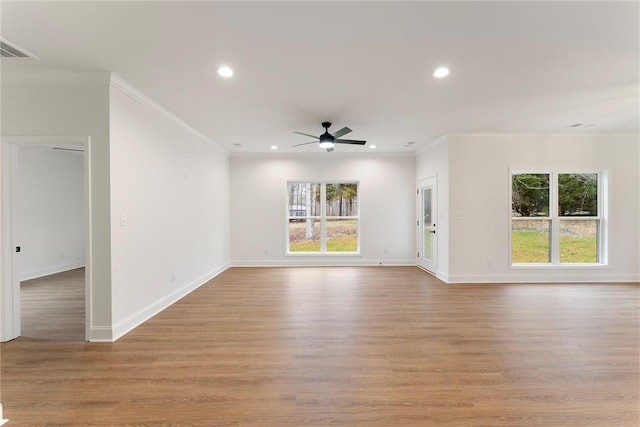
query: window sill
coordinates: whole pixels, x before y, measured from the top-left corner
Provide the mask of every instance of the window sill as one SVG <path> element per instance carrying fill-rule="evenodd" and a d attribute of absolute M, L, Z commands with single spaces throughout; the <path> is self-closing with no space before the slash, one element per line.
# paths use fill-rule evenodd
<path fill-rule="evenodd" d="M 343 257 L 347 256 L 356 257 L 361 257 L 362 255 L 358 252 L 327 252 L 321 253 L 323 252 L 289 252 L 284 255 L 287 256 L 291 256 L 296 257 L 300 256 L 305 257 L 313 256 L 326 257 L 336 256 Z"/>
<path fill-rule="evenodd" d="M 602 269 L 609 268 L 608 264 L 579 263 L 567 264 L 560 264 L 556 265 L 552 264 L 527 264 L 524 263 L 520 264 L 511 264 L 509 269 L 513 269 L 517 270 L 522 269 L 541 270 L 556 270 L 589 269 Z"/>

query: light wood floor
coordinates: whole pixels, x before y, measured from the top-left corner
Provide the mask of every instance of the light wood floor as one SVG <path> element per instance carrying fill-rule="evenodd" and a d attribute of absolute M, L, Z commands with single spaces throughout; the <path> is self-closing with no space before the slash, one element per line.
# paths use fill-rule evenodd
<path fill-rule="evenodd" d="M 83 341 L 85 337 L 85 268 L 81 268 L 21 282 L 21 332 L 23 337 L 53 341 Z"/>
<path fill-rule="evenodd" d="M 99 344 L 19 339 L 2 345 L 2 404 L 11 425 L 124 426 L 174 426 L 183 425 L 252 427 L 335 426 L 444 426 L 637 427 L 639 423 L 639 309 L 640 289 L 639 284 L 445 285 L 415 267 L 395 267 L 343 268 L 232 268 L 115 343 Z"/>

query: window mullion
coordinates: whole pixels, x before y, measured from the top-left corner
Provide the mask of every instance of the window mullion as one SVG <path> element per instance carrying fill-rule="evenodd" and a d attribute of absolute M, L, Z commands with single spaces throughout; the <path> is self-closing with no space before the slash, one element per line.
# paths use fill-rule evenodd
<path fill-rule="evenodd" d="M 320 253 L 327 253 L 327 245 L 326 226 L 327 228 L 326 219 L 326 183 L 322 183 L 320 190 Z"/>
<path fill-rule="evenodd" d="M 551 180 L 550 191 L 551 191 L 549 204 L 551 221 L 551 263 L 555 265 L 560 264 L 560 225 L 558 208 L 559 192 L 558 185 L 559 185 L 557 172 L 550 172 L 550 182 Z"/>

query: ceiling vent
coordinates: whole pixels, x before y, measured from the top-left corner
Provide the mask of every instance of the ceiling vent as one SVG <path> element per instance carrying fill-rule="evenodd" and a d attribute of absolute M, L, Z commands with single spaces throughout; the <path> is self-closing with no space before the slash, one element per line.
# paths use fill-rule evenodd
<path fill-rule="evenodd" d="M 7 40 L 0 39 L 0 57 L 5 58 L 36 58 L 35 56 L 20 48 L 6 41 Z"/>

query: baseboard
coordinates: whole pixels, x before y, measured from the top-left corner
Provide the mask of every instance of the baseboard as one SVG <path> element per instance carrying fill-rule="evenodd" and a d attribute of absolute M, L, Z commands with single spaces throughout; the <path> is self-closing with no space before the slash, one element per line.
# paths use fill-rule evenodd
<path fill-rule="evenodd" d="M 436 273 L 436 277 L 446 283 L 449 283 L 449 274 L 441 271 L 437 271 Z"/>
<path fill-rule="evenodd" d="M 111 341 L 115 341 L 165 309 L 218 275 L 230 268 L 231 264 L 225 264 L 204 275 L 175 291 L 158 301 L 139 311 L 125 320 L 114 326 Z"/>
<path fill-rule="evenodd" d="M 448 274 L 441 272 L 443 271 L 432 272 L 423 267 L 419 265 L 417 265 L 418 268 L 424 271 L 442 281 L 445 283 L 448 283 Z"/>
<path fill-rule="evenodd" d="M 615 283 L 640 282 L 640 276 L 631 274 L 614 274 L 603 272 L 577 273 L 579 272 L 564 272 L 554 271 L 553 274 L 514 274 L 492 275 L 458 274 L 449 275 L 446 282 L 451 284 L 476 283 L 604 283 Z"/>
<path fill-rule="evenodd" d="M 283 260 L 232 260 L 231 267 L 318 267 L 325 266 L 329 267 L 334 266 L 416 266 L 416 259 L 387 259 L 381 260 L 344 258 L 345 259 L 329 258 L 331 259 L 297 256 L 292 256 L 291 259 Z"/>
<path fill-rule="evenodd" d="M 29 280 L 38 278 L 71 270 L 79 268 L 85 267 L 85 261 L 83 260 L 73 262 L 59 265 L 51 266 L 44 268 L 27 272 L 20 274 L 19 279 L 21 281 Z"/>
<path fill-rule="evenodd" d="M 3 410 L 1 402 L 0 404 L 0 426 L 1 426 L 8 422 L 10 420 L 3 418 Z"/>
<path fill-rule="evenodd" d="M 113 336 L 114 336 L 113 332 L 113 328 L 108 326 L 90 326 L 90 334 L 89 342 L 114 342 Z"/>

